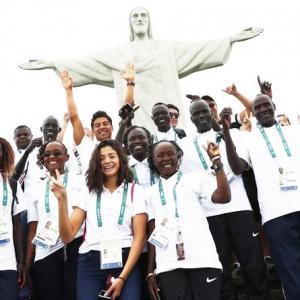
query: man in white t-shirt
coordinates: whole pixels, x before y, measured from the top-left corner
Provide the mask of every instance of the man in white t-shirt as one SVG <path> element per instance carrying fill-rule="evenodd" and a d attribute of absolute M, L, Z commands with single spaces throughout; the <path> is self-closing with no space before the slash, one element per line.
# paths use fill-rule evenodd
<path fill-rule="evenodd" d="M 253 102 L 253 111 L 258 123 L 252 125 L 252 132 L 246 133 L 243 143 L 247 148 L 248 159 L 250 159 L 255 175 L 258 191 L 258 198 L 263 225 L 270 245 L 272 257 L 276 267 L 277 272 L 284 288 L 286 299 L 293 300 L 300 299 L 300 240 L 299 236 L 300 228 L 300 192 L 299 188 L 300 180 L 300 145 L 299 132 L 296 127 L 290 126 L 286 127 L 282 127 L 275 121 L 275 107 L 270 96 L 259 94 Z M 229 129 L 228 131 L 224 131 L 227 149 L 230 154 L 228 157 L 235 169 L 244 169 L 248 167 L 247 162 L 240 160 L 236 150 L 241 145 L 232 143 Z"/>
<path fill-rule="evenodd" d="M 210 230 L 214 239 L 223 269 L 221 287 L 221 299 L 227 300 L 234 299 L 235 292 L 231 276 L 232 255 L 233 251 L 237 256 L 245 276 L 246 293 L 248 297 L 255 297 L 255 299 L 270 299 L 267 283 L 266 272 L 258 237 L 258 229 L 256 223 L 243 183 L 241 172 L 235 175 L 227 159 L 226 145 L 219 132 L 214 131 L 212 127 L 212 114 L 208 103 L 204 100 L 199 99 L 192 102 L 190 106 L 191 119 L 197 129 L 197 133 L 193 136 L 187 137 L 179 141 L 184 154 L 181 169 L 184 173 L 195 172 L 203 172 L 210 176 L 214 176 L 209 168 L 210 164 L 210 160 L 206 152 L 202 147 L 209 141 L 213 142 L 219 145 L 220 152 L 222 159 L 225 173 L 230 184 L 231 194 L 231 202 L 220 205 L 206 201 L 202 201 L 203 208 L 209 224 Z M 234 132 L 235 141 L 239 141 L 239 131 L 232 129 Z M 241 157 L 245 156 L 241 148 Z"/>
<path fill-rule="evenodd" d="M 153 142 L 157 142 L 164 139 L 171 141 L 172 140 L 176 142 L 185 136 L 186 136 L 185 132 L 181 129 L 176 128 L 171 126 L 170 123 L 170 115 L 168 105 L 163 103 L 159 102 L 155 104 L 154 104 L 152 108 L 152 115 L 151 117 L 156 127 L 153 134 Z"/>

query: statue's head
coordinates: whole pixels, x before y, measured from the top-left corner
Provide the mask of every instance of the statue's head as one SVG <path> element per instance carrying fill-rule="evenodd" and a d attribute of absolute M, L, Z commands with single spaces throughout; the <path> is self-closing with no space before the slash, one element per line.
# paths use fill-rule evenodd
<path fill-rule="evenodd" d="M 148 38 L 152 40 L 152 33 L 151 29 L 150 18 L 148 10 L 142 7 L 138 7 L 133 9 L 130 13 L 130 24 L 129 22 L 130 28 L 130 41 L 134 41 L 136 36 L 139 35 L 143 36 L 143 35 L 147 34 Z"/>

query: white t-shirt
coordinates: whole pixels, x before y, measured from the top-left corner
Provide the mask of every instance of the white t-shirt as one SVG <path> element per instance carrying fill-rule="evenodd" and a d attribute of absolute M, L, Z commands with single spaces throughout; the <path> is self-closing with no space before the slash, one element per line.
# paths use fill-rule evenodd
<path fill-rule="evenodd" d="M 224 171 L 230 183 L 231 195 L 231 201 L 224 204 L 220 204 L 212 203 L 209 198 L 208 201 L 203 201 L 203 208 L 207 217 L 228 213 L 240 211 L 252 211 L 252 209 L 243 184 L 242 176 L 233 174 L 227 159 L 226 148 L 225 142 L 221 139 L 219 146 L 222 162 L 224 167 Z M 204 172 L 210 176 L 216 177 L 212 173 L 210 168 L 212 164 L 207 153 L 203 148 L 203 145 L 207 145 L 207 140 L 216 143 L 217 132 L 211 130 L 202 134 L 198 133 L 192 137 L 186 137 L 179 141 L 179 145 L 182 149 L 184 153 L 181 166 L 181 170 L 185 173 L 194 172 Z M 245 147 L 243 147 L 239 131 L 235 129 L 230 130 L 232 138 L 236 145 L 239 145 L 238 155 L 248 162 L 248 158 Z M 208 168 L 207 170 L 204 169 L 194 144 L 194 138 L 196 138 L 201 152 L 204 158 Z"/>
<path fill-rule="evenodd" d="M 0 192 L 0 213 L 1 219 L 4 218 L 8 225 L 9 237 L 10 241 L 6 243 L 0 244 L 0 271 L 7 270 L 16 270 L 17 265 L 13 240 L 13 233 L 12 214 L 11 216 L 12 210 L 12 192 L 8 181 L 7 183 L 8 199 L 7 206 L 3 207 L 3 180 L 1 175 L 0 177 L 0 187 L 1 185 Z M 26 204 L 25 198 L 20 185 L 18 183 L 17 189 L 17 193 L 18 203 L 14 202 L 13 213 L 14 216 L 27 209 Z"/>
<path fill-rule="evenodd" d="M 150 171 L 149 165 L 146 157 L 142 162 L 136 160 L 133 156 L 129 156 L 129 166 L 131 167 L 133 175 L 134 175 L 134 180 L 136 180 L 135 178 L 135 174 L 136 174 L 138 181 L 137 183 L 143 188 L 147 188 L 151 186 L 151 177 L 154 182 L 154 183 L 158 181 L 157 175 Z"/>
<path fill-rule="evenodd" d="M 46 186 L 48 179 L 37 181 L 34 186 L 31 186 L 31 191 L 27 194 L 28 200 L 28 223 L 36 221 L 38 222 L 38 226 L 37 231 L 39 231 L 39 226 L 43 226 L 48 219 L 49 219 L 49 215 L 46 211 L 45 202 L 45 198 Z M 67 186 L 66 186 L 68 201 L 68 207 L 69 217 L 72 213 L 74 204 L 80 201 L 85 201 L 88 196 L 88 191 L 86 187 L 85 182 L 83 176 L 75 175 L 70 172 L 68 175 Z M 59 238 L 56 244 L 48 249 L 43 248 L 38 246 L 36 248 L 35 261 L 41 260 L 46 257 L 60 249 L 65 245 L 60 238 Z M 51 219 L 58 221 L 58 201 L 50 189 L 49 194 L 49 199 L 50 213 Z M 83 225 L 75 237 L 79 237 L 83 235 L 84 227 Z M 65 174 L 62 178 L 62 182 L 63 181 Z"/>
<path fill-rule="evenodd" d="M 164 250 L 156 246 L 156 273 L 165 272 L 180 268 L 222 268 L 220 263 L 214 242 L 210 232 L 207 220 L 201 206 L 201 200 L 206 198 L 210 199 L 213 192 L 216 188 L 216 181 L 209 177 L 202 174 L 189 173 L 191 174 L 183 174 L 176 188 L 178 206 L 179 222 L 183 240 L 185 252 L 185 260 L 178 261 L 176 252 L 177 230 L 174 230 L 174 234 L 169 239 L 168 247 Z M 161 202 L 158 183 L 149 188 L 147 192 L 147 202 L 149 214 L 149 219 L 155 219 L 155 224 L 161 224 L 163 219 L 166 217 L 171 224 L 176 224 L 175 211 L 175 202 L 173 196 L 173 188 L 177 180 L 177 173 L 166 180 L 161 177 L 166 203 L 164 207 Z"/>
<path fill-rule="evenodd" d="M 82 165 L 82 175 L 86 175 L 85 174 L 89 166 L 89 161 L 90 163 L 91 156 L 95 148 L 99 142 L 96 139 L 93 141 L 89 138 L 86 136 L 84 136 L 80 144 L 76 146 L 76 148 L 79 154 L 81 163 Z M 74 153 L 70 153 L 74 158 L 77 162 L 77 160 L 75 157 Z"/>
<path fill-rule="evenodd" d="M 276 154 L 276 159 L 272 158 L 265 141 L 255 124 L 252 127 L 252 132 L 243 132 L 244 144 L 246 144 L 248 157 L 251 161 L 256 180 L 258 192 L 258 199 L 263 223 L 273 219 L 293 212 L 300 211 L 300 146 L 299 129 L 295 126 L 291 126 L 281 127 L 283 133 L 291 152 L 291 157 L 288 157 L 285 150 L 278 132 L 275 125 L 264 129 L 267 136 Z M 282 191 L 279 186 L 279 167 L 283 167 L 288 164 L 291 164 L 295 173 L 295 177 L 297 181 L 298 189 L 296 190 Z M 238 148 L 238 144 L 234 146 Z"/>
<path fill-rule="evenodd" d="M 162 140 L 165 140 L 178 142 L 180 139 L 177 134 L 173 127 L 171 126 L 169 130 L 166 132 L 161 132 L 157 130 L 154 131 L 153 137 L 153 141 L 154 143 Z"/>
<path fill-rule="evenodd" d="M 83 201 L 77 201 L 73 204 L 86 212 L 86 229 L 84 241 L 79 250 L 79 253 L 86 253 L 92 250 L 100 251 L 101 246 L 100 237 L 103 232 L 107 231 L 111 232 L 112 228 L 120 234 L 122 247 L 123 248 L 131 247 L 133 238 L 132 223 L 132 218 L 136 215 L 142 213 L 147 213 L 146 201 L 144 191 L 139 185 L 134 184 L 134 188 L 132 188 L 133 184 L 129 182 L 128 187 L 124 217 L 122 225 L 118 225 L 118 220 L 121 206 L 124 187 L 124 182 L 112 193 L 107 189 L 105 187 L 101 195 L 101 204 L 100 209 L 103 226 L 98 228 L 96 209 L 97 201 L 97 194 L 93 192 L 89 194 L 89 197 Z"/>

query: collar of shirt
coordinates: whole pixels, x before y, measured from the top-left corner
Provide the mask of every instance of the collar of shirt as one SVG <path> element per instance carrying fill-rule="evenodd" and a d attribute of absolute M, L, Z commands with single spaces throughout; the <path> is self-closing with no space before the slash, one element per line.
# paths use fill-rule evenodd
<path fill-rule="evenodd" d="M 147 157 L 141 162 L 137 160 L 131 155 L 129 157 L 129 166 L 132 167 L 136 165 L 142 164 L 143 165 L 149 167 L 149 166 L 148 162 Z"/>
<path fill-rule="evenodd" d="M 104 186 L 103 187 L 103 192 L 105 193 L 114 194 L 118 194 L 116 193 L 120 194 L 123 193 L 124 182 L 122 182 L 122 184 L 115 190 L 111 193 L 109 190 L 109 189 Z"/>
<path fill-rule="evenodd" d="M 179 169 L 177 172 L 172 175 L 172 176 L 167 179 L 164 178 L 160 176 L 160 178 L 163 184 L 165 183 L 169 185 L 169 184 L 173 186 L 174 186 L 177 180 L 177 175 L 179 171 Z"/>

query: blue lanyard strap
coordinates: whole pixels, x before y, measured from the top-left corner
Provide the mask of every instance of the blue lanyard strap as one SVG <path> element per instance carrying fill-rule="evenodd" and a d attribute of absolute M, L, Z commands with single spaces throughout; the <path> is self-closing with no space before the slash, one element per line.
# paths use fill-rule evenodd
<path fill-rule="evenodd" d="M 45 199 L 45 209 L 47 214 L 51 213 L 50 212 L 49 196 L 50 192 L 50 186 L 49 179 L 46 184 Z M 68 178 L 68 173 L 65 173 L 63 181 L 64 188 L 65 187 L 67 186 Z"/>
<path fill-rule="evenodd" d="M 194 144 L 195 147 L 199 158 L 201 162 L 204 169 L 207 170 L 208 168 L 208 166 L 202 153 L 199 146 L 198 141 L 197 143 L 197 139 L 196 136 L 193 140 Z"/>
<path fill-rule="evenodd" d="M 175 217 L 178 218 L 179 218 L 178 208 L 177 203 L 177 198 L 176 187 L 180 180 L 182 176 L 182 172 L 180 170 L 177 175 L 176 183 L 175 184 L 172 191 L 173 192 L 173 196 L 175 204 Z M 159 179 L 159 190 L 160 198 L 162 206 L 164 206 L 166 205 L 166 201 L 165 196 L 161 179 Z"/>
<path fill-rule="evenodd" d="M 123 193 L 122 197 L 122 201 L 121 205 L 120 210 L 118 221 L 118 225 L 122 225 L 123 223 L 126 205 L 126 202 L 128 190 L 128 182 L 125 182 L 124 185 Z M 97 193 L 96 210 L 97 221 L 98 227 L 102 227 L 103 225 L 103 223 L 101 213 L 101 193 Z"/>
<path fill-rule="evenodd" d="M 131 170 L 133 175 L 133 179 L 136 184 L 139 184 L 139 181 L 136 170 L 135 165 L 131 167 Z M 155 180 L 154 173 L 150 168 L 150 184 L 151 186 L 155 184 Z"/>
<path fill-rule="evenodd" d="M 269 152 L 272 157 L 273 158 L 277 157 L 276 156 L 275 150 L 274 150 L 266 133 L 263 127 L 259 124 L 257 124 L 257 126 L 260 132 L 263 137 L 268 148 Z M 280 125 L 276 122 L 275 125 L 276 128 L 278 133 L 279 134 L 283 145 L 286 152 L 287 156 L 291 157 L 291 152 L 288 145 L 286 140 L 284 136 Z"/>
<path fill-rule="evenodd" d="M 3 178 L 3 196 L 2 203 L 3 207 L 7 206 L 8 200 L 8 193 L 7 184 L 7 180 Z"/>

